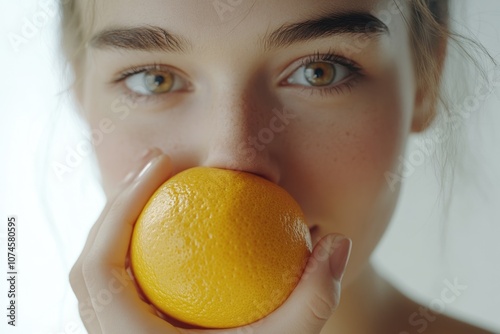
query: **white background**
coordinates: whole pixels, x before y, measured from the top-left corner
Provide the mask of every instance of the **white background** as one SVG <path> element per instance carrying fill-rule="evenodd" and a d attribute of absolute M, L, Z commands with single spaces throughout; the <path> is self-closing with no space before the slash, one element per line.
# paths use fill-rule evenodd
<path fill-rule="evenodd" d="M 25 20 L 31 20 L 41 9 L 37 0 L 16 1 L 0 5 L 0 150 L 0 218 L 1 222 L 0 269 L 0 309 L 5 310 L 7 285 L 4 278 L 6 257 L 6 215 L 16 214 L 19 221 L 18 267 L 19 271 L 18 328 L 7 327 L 4 311 L 0 314 L 2 333 L 84 333 L 79 320 L 76 301 L 69 287 L 67 275 L 84 243 L 88 231 L 103 205 L 104 198 L 95 180 L 92 157 L 84 157 L 79 165 L 60 182 L 51 169 L 53 161 L 64 161 L 67 150 L 81 141 L 81 126 L 64 97 L 65 93 L 59 82 L 60 72 L 56 40 L 57 16 L 50 17 L 27 42 L 15 50 L 7 38 L 9 33 L 20 33 Z M 448 223 L 442 223 L 439 188 L 434 175 L 431 155 L 406 179 L 401 201 L 389 230 L 376 252 L 373 259 L 381 270 L 400 288 L 426 305 L 435 305 L 445 287 L 444 280 L 456 280 L 467 287 L 454 302 L 445 305 L 445 311 L 494 330 L 500 333 L 500 168 L 500 86 L 484 102 L 485 106 L 463 121 L 471 151 L 464 157 L 470 167 L 469 174 L 457 179 L 456 198 L 452 205 Z M 500 2 L 495 0 L 458 1 L 467 7 L 463 15 L 470 30 L 496 56 L 500 51 Z M 410 143 L 409 154 L 419 149 Z"/>

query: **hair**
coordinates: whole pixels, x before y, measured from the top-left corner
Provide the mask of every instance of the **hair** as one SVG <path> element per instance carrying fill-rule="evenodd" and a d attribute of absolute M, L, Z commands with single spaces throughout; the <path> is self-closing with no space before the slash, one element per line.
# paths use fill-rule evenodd
<path fill-rule="evenodd" d="M 410 7 L 410 11 L 411 15 L 409 23 L 410 35 L 413 47 L 412 49 L 414 68 L 416 75 L 418 88 L 428 87 L 426 93 L 431 100 L 436 102 L 442 99 L 440 85 L 444 60 L 446 53 L 446 46 L 451 34 L 449 30 L 449 0 L 412 0 Z M 425 127 L 434 119 L 432 113 L 427 113 L 423 122 Z"/>
<path fill-rule="evenodd" d="M 491 56 L 486 48 L 476 40 L 454 31 L 451 26 L 450 13 L 451 2 L 447 0 L 411 0 L 411 22 L 409 26 L 413 47 L 413 57 L 417 83 L 434 105 L 424 117 L 422 126 L 426 128 L 432 124 L 438 133 L 429 136 L 428 140 L 440 143 L 434 151 L 433 157 L 435 162 L 437 180 L 440 184 L 441 196 L 437 199 L 442 201 L 443 207 L 444 221 L 447 221 L 454 198 L 453 194 L 456 172 L 466 173 L 463 169 L 463 159 L 468 148 L 463 129 L 466 118 L 470 116 L 470 110 L 468 99 L 477 101 L 477 87 L 491 86 L 487 73 L 486 64 L 496 65 L 495 59 Z M 473 175 L 469 173 L 461 176 L 473 177 L 479 173 Z M 446 85 L 441 84 L 446 76 Z M 467 78 L 476 78 L 476 80 L 464 80 Z M 438 135 L 442 136 L 436 141 Z M 482 64 L 481 59 L 486 60 Z"/>

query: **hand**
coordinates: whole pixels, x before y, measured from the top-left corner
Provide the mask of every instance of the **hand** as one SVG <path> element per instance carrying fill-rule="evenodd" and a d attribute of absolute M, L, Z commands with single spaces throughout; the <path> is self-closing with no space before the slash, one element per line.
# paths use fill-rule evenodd
<path fill-rule="evenodd" d="M 210 333 L 233 334 L 283 333 L 290 334 L 318 334 L 339 303 L 340 293 L 340 283 L 350 252 L 350 240 L 338 235 L 329 235 L 320 240 L 314 249 L 298 285 L 284 304 L 268 316 L 247 326 L 225 330 L 204 330 L 179 328 L 161 318 L 155 309 L 145 301 L 127 270 L 128 250 L 134 224 L 147 201 L 156 189 L 172 175 L 172 165 L 170 159 L 157 149 L 153 149 L 143 159 L 142 163 L 146 166 L 132 174 L 122 185 L 114 198 L 109 201 L 98 220 L 91 230 L 83 251 L 71 271 L 70 280 L 72 288 L 78 298 L 80 315 L 89 333 L 121 333 L 140 334 L 144 333 L 183 334 L 205 334 Z"/>

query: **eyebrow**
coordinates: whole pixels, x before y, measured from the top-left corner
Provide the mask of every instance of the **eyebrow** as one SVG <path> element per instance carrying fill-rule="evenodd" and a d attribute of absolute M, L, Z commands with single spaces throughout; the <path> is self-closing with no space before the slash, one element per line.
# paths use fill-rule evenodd
<path fill-rule="evenodd" d="M 371 14 L 363 12 L 349 12 L 347 13 L 334 13 L 292 24 L 286 24 L 260 39 L 260 43 L 266 51 L 276 48 L 283 48 L 299 42 L 310 41 L 336 35 L 346 34 L 355 35 L 365 35 L 369 37 L 375 37 L 385 34 L 389 34 L 389 30 L 386 24 Z M 90 45 L 96 48 L 103 49 L 107 48 L 148 51 L 160 51 L 176 53 L 184 53 L 193 47 L 187 40 L 160 27 L 154 26 L 141 26 L 139 27 L 109 28 L 98 33 L 90 39 Z"/>
<path fill-rule="evenodd" d="M 90 41 L 91 46 L 102 49 L 109 48 L 132 50 L 155 51 L 162 51 L 176 53 L 185 53 L 190 46 L 189 43 L 179 36 L 168 32 L 163 28 L 155 26 L 140 26 L 142 27 L 111 28 L 97 33 Z"/>
<path fill-rule="evenodd" d="M 267 37 L 263 39 L 263 45 L 266 50 L 289 46 L 295 43 L 329 37 L 335 35 L 366 35 L 366 37 L 377 37 L 381 35 L 389 35 L 389 29 L 386 24 L 372 14 L 361 12 L 348 12 L 346 13 L 333 13 L 329 15 L 292 24 L 284 25 L 273 32 Z"/>

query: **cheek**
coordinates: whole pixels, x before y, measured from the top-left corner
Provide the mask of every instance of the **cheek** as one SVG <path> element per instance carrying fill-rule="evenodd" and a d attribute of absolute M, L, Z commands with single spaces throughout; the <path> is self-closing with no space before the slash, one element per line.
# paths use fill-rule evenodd
<path fill-rule="evenodd" d="M 99 142 L 93 144 L 98 161 L 102 179 L 102 185 L 107 196 L 112 194 L 118 183 L 129 173 L 142 167 L 138 164 L 141 157 L 147 149 L 156 147 L 174 157 L 174 173 L 197 164 L 196 160 L 198 155 L 196 143 L 200 141 L 197 136 L 200 132 L 193 129 L 198 123 L 195 119 L 183 116 L 185 113 L 172 111 L 168 113 L 158 114 L 145 111 L 120 95 L 110 98 L 102 96 L 99 100 L 99 94 L 94 92 L 93 98 L 85 107 L 93 112 L 86 118 L 93 131 L 99 131 L 99 125 L 103 119 L 110 119 L 113 125 L 113 131 L 108 131 Z"/>
<path fill-rule="evenodd" d="M 398 165 L 399 157 L 403 152 L 411 125 L 412 100 L 404 96 L 397 84 L 398 80 L 387 80 L 367 85 L 357 97 L 349 99 L 349 103 L 326 110 L 319 110 L 324 116 L 311 120 L 310 117 L 298 120 L 293 135 L 289 135 L 289 159 L 286 164 L 290 167 L 290 172 L 285 172 L 284 180 L 305 202 L 313 204 L 300 194 L 299 188 L 317 194 L 314 198 L 338 199 L 357 198 L 372 197 L 385 189 L 388 185 L 385 177 L 387 172 L 395 171 Z M 379 190 L 367 193 L 367 189 Z M 301 178 L 293 177 L 301 174 Z"/>
<path fill-rule="evenodd" d="M 107 134 L 99 144 L 94 145 L 94 147 L 101 174 L 103 190 L 109 196 L 112 192 L 125 176 L 136 168 L 141 168 L 137 164 L 144 151 L 148 146 L 144 141 L 131 135 L 122 125 L 118 125 L 112 133 Z"/>
<path fill-rule="evenodd" d="M 137 165 L 139 160 L 145 149 L 151 147 L 147 138 L 137 130 L 137 126 L 139 119 L 137 113 L 137 105 L 135 104 L 123 94 L 117 93 L 104 93 L 104 87 L 94 87 L 90 86 L 86 88 L 87 95 L 83 105 L 85 112 L 86 119 L 92 132 L 100 134 L 100 140 L 92 142 L 95 151 L 101 174 L 101 182 L 104 190 L 107 195 L 111 194 L 117 185 L 127 174 L 136 169 L 142 167 Z M 103 131 L 101 125 L 104 119 L 109 125 L 108 131 Z"/>
<path fill-rule="evenodd" d="M 402 154 L 408 133 L 409 124 L 403 115 L 405 112 L 396 106 L 386 105 L 373 105 L 365 107 L 362 119 L 350 121 L 344 124 L 331 124 L 323 126 L 315 126 L 314 137 L 306 136 L 294 146 L 297 151 L 294 159 L 287 164 L 295 167 L 285 174 L 295 182 L 290 182 L 289 186 L 303 202 L 315 207 L 317 202 L 311 201 L 306 197 L 324 199 L 320 202 L 327 206 L 340 202 L 344 204 L 348 203 L 353 208 L 366 209 L 365 202 L 375 197 L 387 188 L 386 173 L 395 172 L 398 164 L 398 157 Z M 305 188 L 307 193 L 315 195 L 311 197 L 300 194 Z M 299 179 L 291 174 L 304 176 Z M 310 210 L 314 212 L 322 212 L 325 210 Z"/>
<path fill-rule="evenodd" d="M 350 99 L 350 104 L 331 111 L 334 115 L 329 122 L 323 121 L 306 125 L 302 122 L 296 126 L 315 130 L 300 132 L 291 145 L 295 150 L 294 157 L 286 163 L 291 167 L 283 180 L 284 185 L 301 204 L 310 223 L 319 227 L 319 236 L 329 233 L 343 233 L 353 239 L 352 267 L 359 269 L 368 259 L 390 221 L 400 190 L 390 188 L 386 178 L 387 173 L 396 173 L 400 156 L 403 152 L 409 132 L 411 121 L 412 101 L 406 98 L 393 80 L 377 87 L 366 87 L 359 99 Z"/>

